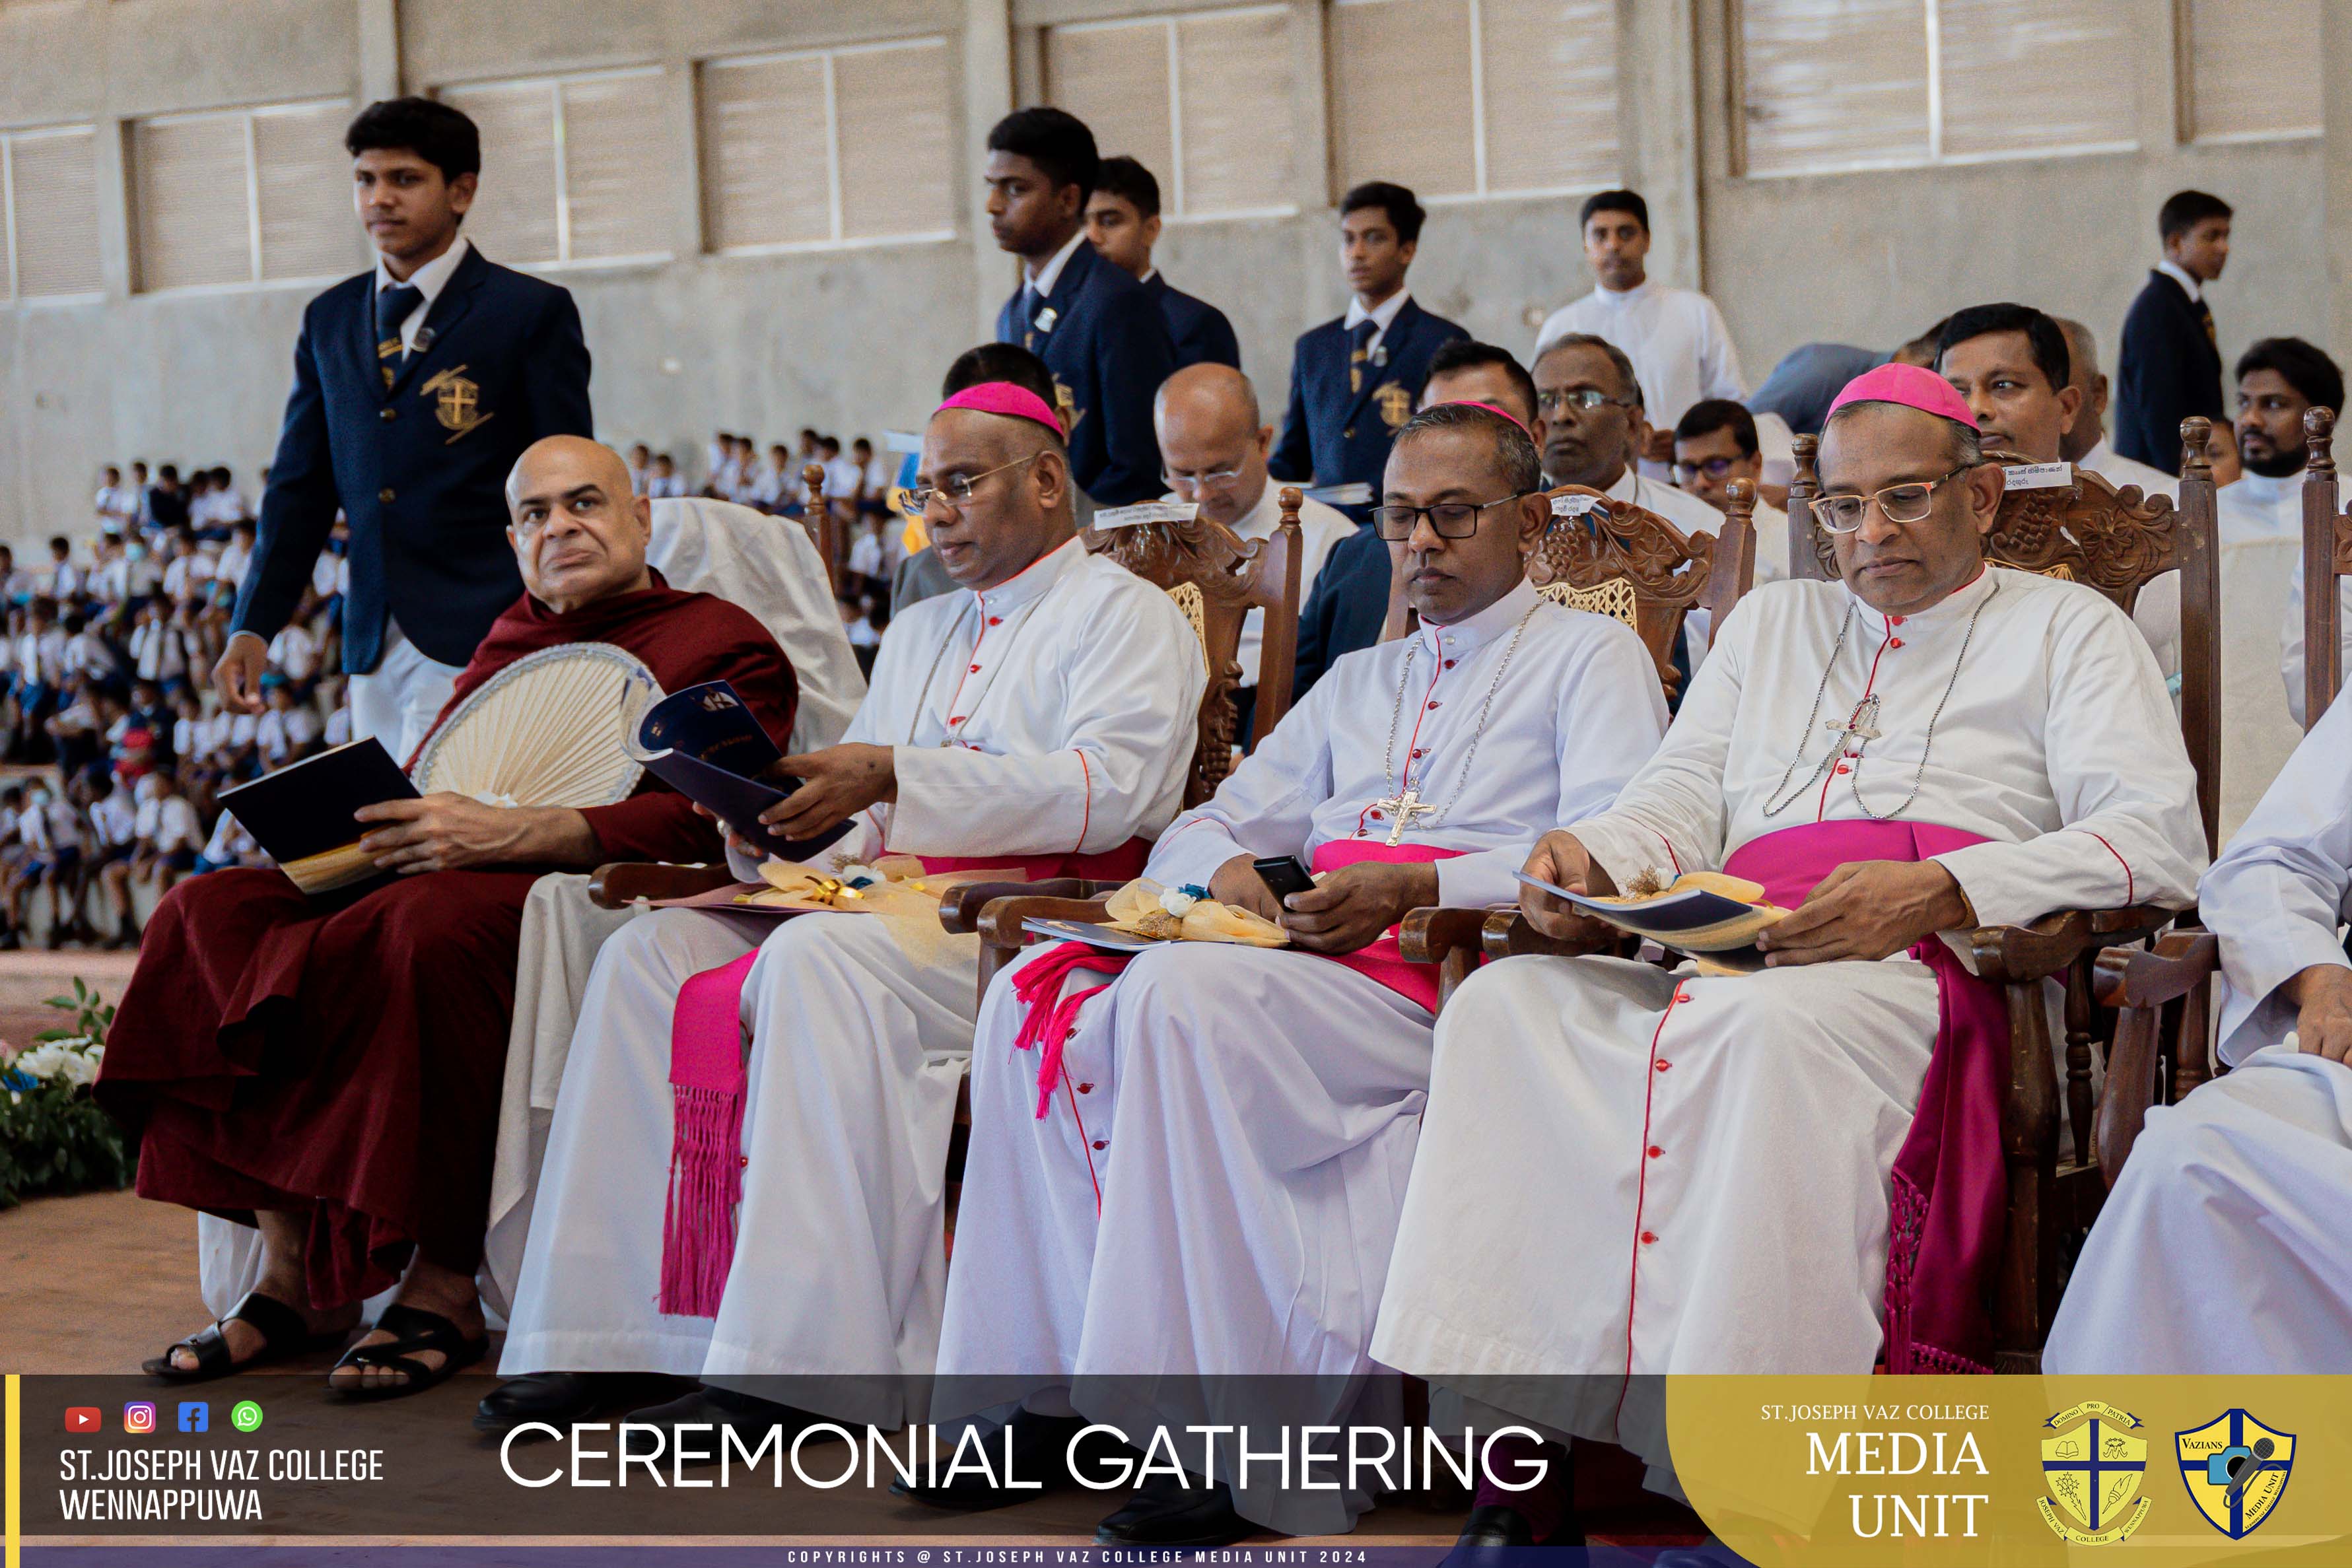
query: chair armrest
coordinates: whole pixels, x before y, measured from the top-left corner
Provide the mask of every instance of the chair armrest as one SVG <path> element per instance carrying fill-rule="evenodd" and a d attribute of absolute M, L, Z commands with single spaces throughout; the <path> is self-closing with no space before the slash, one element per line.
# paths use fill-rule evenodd
<path fill-rule="evenodd" d="M 726 864 L 677 864 L 663 862 L 610 862 L 597 868 L 592 875 L 589 889 L 592 902 L 599 907 L 613 910 L 625 908 L 640 899 L 657 900 L 688 897 L 733 883 L 738 880 Z"/>
<path fill-rule="evenodd" d="M 984 906 L 996 898 L 1024 896 L 1087 899 L 1122 884 L 1107 884 L 1074 878 L 1063 878 L 1036 883 L 1001 881 L 967 883 L 949 887 L 940 898 L 940 914 L 942 926 L 950 933 L 970 934 L 980 930 L 979 921 Z"/>
<path fill-rule="evenodd" d="M 1489 959 L 1525 956 L 1581 956 L 1594 954 L 1629 956 L 1641 945 L 1638 937 L 1612 930 L 1609 936 L 1593 939 L 1551 937 L 1538 931 L 1520 910 L 1507 908 L 1486 912 L 1480 933 L 1483 951 Z M 1669 961 L 1680 962 L 1678 956 Z"/>
<path fill-rule="evenodd" d="M 2099 1005 L 2113 1009 L 2154 1007 L 2179 999 L 2219 971 L 2218 938 L 2207 931 L 2179 931 L 2162 936 L 2153 950 L 2132 946 L 2109 946 L 2099 955 L 2094 972 L 2094 997 Z"/>
<path fill-rule="evenodd" d="M 1977 976 L 1994 984 L 2013 984 L 2038 981 L 2062 972 L 2092 948 L 2137 942 L 2158 933 L 2176 918 L 2178 912 L 2151 906 L 2132 906 L 2104 911 L 2063 911 L 2045 915 L 2023 926 L 1983 926 L 1971 931 L 1969 943 Z"/>
<path fill-rule="evenodd" d="M 1029 940 L 1023 923 L 1031 917 L 1098 923 L 1106 915 L 1107 894 L 1103 898 L 1092 899 L 1022 895 L 1003 897 L 991 901 L 982 908 L 976 925 L 984 944 L 996 947 L 1019 948 Z"/>
<path fill-rule="evenodd" d="M 1408 961 L 1421 963 L 1443 963 L 1452 952 L 1464 951 L 1475 955 L 1480 951 L 1482 927 L 1488 912 L 1477 909 L 1430 906 L 1410 910 L 1400 926 L 1399 937 L 1402 955 Z"/>

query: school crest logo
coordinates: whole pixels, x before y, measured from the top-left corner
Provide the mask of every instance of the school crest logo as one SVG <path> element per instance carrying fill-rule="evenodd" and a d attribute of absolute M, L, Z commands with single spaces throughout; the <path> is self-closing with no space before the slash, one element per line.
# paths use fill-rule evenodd
<path fill-rule="evenodd" d="M 2126 1411 L 2093 1399 L 2050 1416 L 2041 1443 L 2046 1495 L 2037 1501 L 2043 1519 L 2057 1534 L 2077 1544 L 2105 1544 L 2125 1540 L 2144 1522 L 2151 1500 L 2140 1493 L 2147 1468 L 2147 1442 L 2141 1421 Z"/>
<path fill-rule="evenodd" d="M 494 414 L 479 408 L 479 386 L 461 373 L 467 368 L 461 364 L 439 371 L 421 384 L 418 394 L 435 399 L 435 417 L 441 426 L 454 433 L 447 440 L 453 443 L 488 421 Z"/>
<path fill-rule="evenodd" d="M 1399 430 L 1412 415 L 1412 395 L 1397 382 L 1389 382 L 1377 388 L 1372 395 L 1378 405 L 1380 415 L 1390 431 Z"/>
<path fill-rule="evenodd" d="M 2267 1518 L 2283 1494 L 2293 1463 L 2295 1437 L 2266 1427 L 2242 1408 L 2232 1408 L 2198 1428 L 2176 1433 L 2176 1448 L 2189 1498 L 2210 1524 L 2235 1541 L 2246 1537 Z"/>

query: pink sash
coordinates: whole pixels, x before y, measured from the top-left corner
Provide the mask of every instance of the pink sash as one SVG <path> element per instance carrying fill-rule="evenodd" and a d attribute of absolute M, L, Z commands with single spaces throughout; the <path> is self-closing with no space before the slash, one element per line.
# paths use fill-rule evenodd
<path fill-rule="evenodd" d="M 2011 1035 L 2002 989 L 1973 976 L 1942 939 L 1931 936 L 1908 952 L 1933 970 L 1938 986 L 1939 1029 L 1913 1121 L 1895 1162 L 1884 1298 L 1886 1370 L 1893 1374 L 1990 1373 L 1993 1348 L 1990 1299 L 2006 1224 L 2007 1190 L 2001 1125 Z M 1981 835 L 1928 823 L 1841 821 L 1800 825 L 1751 841 L 1728 858 L 1725 872 L 1763 883 L 1771 901 L 1792 908 L 1839 863 L 1867 860 L 1915 862 L 1985 841 Z"/>
<path fill-rule="evenodd" d="M 745 1073 L 740 997 L 760 949 L 755 948 L 729 964 L 691 977 L 681 987 L 673 1014 L 671 1080 L 676 1127 L 664 1225 L 659 1310 L 666 1314 L 715 1317 L 731 1265 L 745 1156 L 740 1152 Z M 1034 882 L 1066 876 L 1123 881 L 1138 873 L 1149 854 L 1149 842 L 1136 838 L 1108 852 L 1008 861 L 1003 857 L 920 856 L 926 873 L 1003 869 L 1009 880 Z"/>
<path fill-rule="evenodd" d="M 1035 1117 L 1045 1119 L 1063 1076 L 1063 1051 L 1083 1002 L 1110 986 L 1134 956 L 1097 952 L 1076 943 L 1063 943 L 1024 967 L 1013 977 L 1017 998 L 1025 1009 L 1014 1047 L 1039 1051 Z M 1397 928 L 1392 927 L 1370 946 L 1346 955 L 1311 955 L 1346 967 L 1434 1012 L 1438 995 L 1437 966 L 1410 962 L 1402 956 Z M 1429 863 L 1467 852 L 1423 844 L 1390 845 L 1368 839 L 1328 841 L 1315 852 L 1312 869 L 1320 873 L 1366 860 L 1394 863 Z M 1068 976 L 1083 970 L 1108 975 L 1102 983 L 1065 997 L 1062 987 Z"/>

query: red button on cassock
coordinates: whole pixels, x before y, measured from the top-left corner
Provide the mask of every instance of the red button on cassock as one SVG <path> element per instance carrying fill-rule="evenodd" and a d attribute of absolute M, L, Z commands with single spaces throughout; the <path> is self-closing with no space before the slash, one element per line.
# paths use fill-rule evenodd
<path fill-rule="evenodd" d="M 1842 762 L 1835 767 L 1835 772 L 1839 774 L 1847 774 L 1850 770 L 1848 764 Z"/>
<path fill-rule="evenodd" d="M 1427 709 L 1431 711 L 1436 710 L 1441 705 L 1438 701 L 1433 700 L 1427 703 Z"/>
<path fill-rule="evenodd" d="M 1659 1072 L 1664 1072 L 1668 1071 L 1672 1065 L 1670 1061 L 1661 1060 L 1654 1063 L 1654 1070 Z"/>
<path fill-rule="evenodd" d="M 1641 1239 L 1643 1244 L 1654 1244 L 1658 1239 L 1657 1235 L 1654 1232 L 1645 1230 L 1641 1235 Z"/>
<path fill-rule="evenodd" d="M 1662 1146 L 1652 1145 L 1646 1150 L 1647 1156 L 1654 1159 L 1661 1156 L 1663 1153 Z"/>
<path fill-rule="evenodd" d="M 993 626 L 1002 624 L 1002 617 L 996 617 L 992 616 L 989 618 L 987 624 Z"/>
<path fill-rule="evenodd" d="M 1077 1085 L 1077 1092 L 1082 1094 L 1090 1093 L 1094 1086 L 1091 1082 L 1082 1082 Z"/>
<path fill-rule="evenodd" d="M 1905 645 L 1901 638 L 1891 638 L 1888 644 L 1891 649 L 1900 649 Z"/>
<path fill-rule="evenodd" d="M 1107 1148 L 1107 1141 L 1103 1140 L 1095 1140 L 1091 1146 L 1096 1150 L 1099 1151 Z"/>
<path fill-rule="evenodd" d="M 975 664 L 969 666 L 969 673 L 979 673 L 982 667 L 979 664 Z"/>

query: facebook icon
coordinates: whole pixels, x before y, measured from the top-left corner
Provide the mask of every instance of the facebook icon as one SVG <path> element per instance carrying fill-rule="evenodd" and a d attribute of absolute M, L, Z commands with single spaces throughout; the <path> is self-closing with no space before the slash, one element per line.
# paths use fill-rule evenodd
<path fill-rule="evenodd" d="M 178 1430 L 183 1433 L 201 1433 L 208 1431 L 209 1407 L 206 1402 L 191 1401 L 180 1403 L 178 1406 Z"/>

